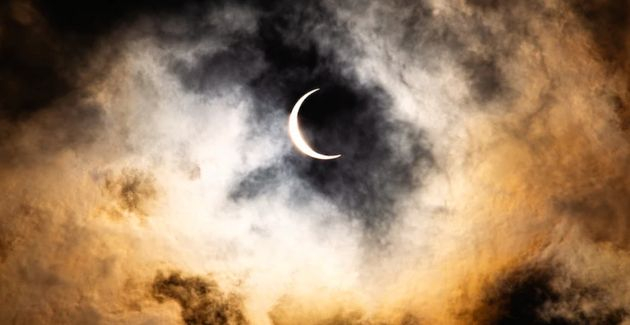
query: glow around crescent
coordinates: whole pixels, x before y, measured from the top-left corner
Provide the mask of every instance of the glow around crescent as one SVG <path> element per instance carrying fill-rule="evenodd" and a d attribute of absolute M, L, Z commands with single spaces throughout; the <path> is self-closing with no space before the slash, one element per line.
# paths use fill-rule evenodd
<path fill-rule="evenodd" d="M 310 95 L 320 89 L 318 88 L 308 92 L 299 99 L 294 106 L 291 112 L 289 119 L 289 123 L 288 127 L 289 131 L 289 135 L 294 145 L 303 153 L 308 156 L 316 159 L 327 160 L 335 159 L 341 157 L 341 154 L 333 155 L 328 155 L 320 154 L 310 147 L 304 139 L 300 130 L 298 120 L 298 114 L 301 106 L 305 99 Z"/>

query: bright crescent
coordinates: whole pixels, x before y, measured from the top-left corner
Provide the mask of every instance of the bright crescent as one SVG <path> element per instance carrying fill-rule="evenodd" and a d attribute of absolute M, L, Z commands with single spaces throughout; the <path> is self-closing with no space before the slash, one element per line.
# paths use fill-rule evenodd
<path fill-rule="evenodd" d="M 289 131 L 289 135 L 294 145 L 303 153 L 308 156 L 316 159 L 327 160 L 335 159 L 341 157 L 341 154 L 333 155 L 327 155 L 321 154 L 312 149 L 304 139 L 300 130 L 298 120 L 298 115 L 300 108 L 302 104 L 308 96 L 320 89 L 318 88 L 308 92 L 299 99 L 294 106 L 291 112 L 289 119 L 289 123 L 288 127 Z"/>

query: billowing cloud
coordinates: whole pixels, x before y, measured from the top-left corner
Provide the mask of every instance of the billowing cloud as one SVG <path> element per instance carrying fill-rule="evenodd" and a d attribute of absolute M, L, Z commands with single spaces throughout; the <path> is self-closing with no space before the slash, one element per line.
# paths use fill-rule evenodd
<path fill-rule="evenodd" d="M 413 1 L 231 2 L 50 2 L 14 0 L 0 6 L 0 190 L 0 301 L 0 323 L 134 324 L 161 323 L 206 324 L 478 324 L 530 323 L 545 324 L 620 324 L 629 321 L 628 258 L 630 210 L 628 82 L 629 60 L 628 5 L 621 1 Z M 300 122 L 311 144 L 322 151 L 344 155 L 338 160 L 317 162 L 293 150 L 286 131 L 288 112 L 297 98 L 312 88 L 322 88 L 303 105 Z"/>

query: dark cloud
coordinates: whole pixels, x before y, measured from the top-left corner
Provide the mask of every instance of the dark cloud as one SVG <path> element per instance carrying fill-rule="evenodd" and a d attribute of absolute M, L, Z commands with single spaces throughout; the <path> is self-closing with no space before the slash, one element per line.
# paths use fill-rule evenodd
<path fill-rule="evenodd" d="M 472 97 L 480 104 L 474 107 L 485 108 L 485 105 L 504 98 L 511 94 L 512 88 L 504 74 L 502 60 L 508 59 L 515 48 L 515 44 L 524 40 L 527 35 L 525 24 L 532 9 L 519 2 L 512 2 L 508 5 L 493 1 L 466 1 L 470 5 L 481 10 L 474 10 L 465 20 L 465 25 L 458 21 L 452 21 L 447 19 L 427 1 L 408 1 L 400 0 L 383 5 L 383 27 L 377 31 L 387 36 L 387 40 L 409 56 L 414 65 L 420 66 L 429 71 L 439 71 L 439 65 L 448 62 L 456 63 L 464 72 Z M 486 10 L 498 10 L 505 9 L 503 14 L 498 18 L 485 13 Z M 495 29 L 497 23 L 509 28 L 507 34 L 504 29 Z M 534 7 L 530 2 L 527 6 Z M 390 16 L 393 11 L 396 15 Z"/>
<path fill-rule="evenodd" d="M 139 216 L 146 216 L 150 202 L 156 198 L 157 192 L 155 184 L 155 179 L 152 174 L 136 169 L 124 169 L 118 174 L 109 173 L 105 178 L 104 183 L 104 190 L 107 195 L 113 199 L 115 203 L 114 207 L 107 209 L 113 217 L 122 217 L 124 213 L 129 213 Z"/>
<path fill-rule="evenodd" d="M 108 37 L 115 38 L 113 34 L 142 16 L 157 15 L 170 16 L 193 6 L 195 2 L 167 1 L 95 1 L 88 3 L 82 1 L 66 0 L 52 2 L 48 1 L 11 0 L 0 3 L 0 118 L 19 119 L 28 118 L 32 113 L 52 107 L 55 101 L 74 93 L 82 87 L 78 83 L 80 73 L 91 68 L 90 78 L 100 78 L 99 73 L 92 62 L 94 51 L 99 48 L 99 42 Z M 115 52 L 117 44 L 111 41 L 108 45 Z"/>
<path fill-rule="evenodd" d="M 262 63 L 257 49 L 251 47 L 248 40 L 240 40 L 229 44 L 230 48 L 234 47 L 240 49 L 236 51 L 232 50 L 221 51 L 218 53 L 208 54 L 198 58 L 198 64 L 191 65 L 182 60 L 177 60 L 173 62 L 172 67 L 173 72 L 179 76 L 182 83 L 186 88 L 201 93 L 211 93 L 220 94 L 231 88 L 237 87 L 245 83 L 250 80 L 260 72 Z"/>
<path fill-rule="evenodd" d="M 586 1 L 575 1 L 573 0 L 569 2 L 584 24 L 591 34 L 594 42 L 598 47 L 601 57 L 615 69 L 629 69 L 628 60 L 630 59 L 628 33 L 630 26 L 630 2 L 621 0 Z"/>
<path fill-rule="evenodd" d="M 317 161 L 303 157 L 297 152 L 274 165 L 254 171 L 239 182 L 233 192 L 235 197 L 249 197 L 264 193 L 264 188 L 274 188 L 267 185 L 280 182 L 280 171 L 284 169 L 294 172 L 320 193 L 328 197 L 370 227 L 377 227 L 389 214 L 397 197 L 421 184 L 421 177 L 414 172 L 418 166 L 429 167 L 433 161 L 422 131 L 402 122 L 393 121 L 390 116 L 391 98 L 378 84 L 360 83 L 346 64 L 334 53 L 318 42 L 314 31 L 322 25 L 333 31 L 327 37 L 347 42 L 343 45 L 352 51 L 353 46 L 346 27 L 333 19 L 334 15 L 322 6 L 312 3 L 307 5 L 274 6 L 269 5 L 259 10 L 255 33 L 245 34 L 237 33 L 224 50 L 196 58 L 194 64 L 175 63 L 174 70 L 184 86 L 193 91 L 211 92 L 220 87 L 242 85 L 247 85 L 254 95 L 253 129 L 264 128 L 269 118 L 287 114 L 296 100 L 307 91 L 319 87 L 320 91 L 309 98 L 301 110 L 301 124 L 312 145 L 323 153 L 341 153 L 343 158 L 333 161 Z"/>
<path fill-rule="evenodd" d="M 27 116 L 32 112 L 44 108 L 61 95 L 67 93 L 71 88 L 71 82 L 57 69 L 62 63 L 64 49 L 58 42 L 56 35 L 49 30 L 44 19 L 25 1 L 9 1 L 0 5 L 0 118 L 8 118 L 15 119 Z"/>
<path fill-rule="evenodd" d="M 577 280 L 563 274 L 561 267 L 549 265 L 525 265 L 500 276 L 495 282 L 489 285 L 482 301 L 482 305 L 472 314 L 476 324 L 555 324 L 559 325 L 586 324 L 620 324 L 629 312 L 623 308 L 606 303 L 606 293 L 602 290 L 592 286 L 582 284 Z"/>
<path fill-rule="evenodd" d="M 612 75 L 620 75 L 623 83 L 616 89 L 610 89 L 614 109 L 619 118 L 622 129 L 627 132 L 630 121 L 630 81 L 628 77 L 630 73 L 630 38 L 628 34 L 630 27 L 630 4 L 623 0 L 604 0 L 600 1 L 569 1 L 572 7 L 592 37 L 599 58 L 606 64 Z"/>
<path fill-rule="evenodd" d="M 72 36 L 89 45 L 100 37 L 111 32 L 122 25 L 127 24 L 142 16 L 153 15 L 151 16 L 169 15 L 183 12 L 187 9 L 204 1 L 184 1 L 170 0 L 152 1 L 144 0 L 131 2 L 120 0 L 109 1 L 105 0 L 98 0 L 88 3 L 77 0 L 64 0 L 52 2 L 35 0 L 34 4 L 54 29 Z"/>
<path fill-rule="evenodd" d="M 504 92 L 506 87 L 506 82 L 496 60 L 492 58 L 486 59 L 472 58 L 463 63 L 467 71 L 471 89 L 475 95 L 476 99 L 483 102 L 489 101 L 496 98 L 500 94 Z"/>
<path fill-rule="evenodd" d="M 157 274 L 152 284 L 152 296 L 159 302 L 163 302 L 171 299 L 177 302 L 181 308 L 181 316 L 186 325 L 244 325 L 248 323 L 242 310 L 243 308 L 241 299 L 234 295 L 227 295 L 220 290 L 216 282 L 210 279 L 206 279 L 199 277 L 184 277 L 176 271 L 167 275 L 160 273 Z"/>

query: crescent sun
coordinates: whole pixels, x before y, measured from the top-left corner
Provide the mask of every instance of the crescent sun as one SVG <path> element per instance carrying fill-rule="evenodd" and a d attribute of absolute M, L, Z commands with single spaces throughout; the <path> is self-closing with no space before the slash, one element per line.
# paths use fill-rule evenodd
<path fill-rule="evenodd" d="M 302 104 L 308 96 L 315 92 L 319 90 L 319 88 L 317 88 L 308 92 L 299 99 L 294 106 L 290 114 L 288 127 L 289 133 L 290 138 L 293 143 L 301 152 L 310 157 L 317 159 L 324 160 L 328 160 L 335 159 L 341 157 L 341 154 L 331 155 L 325 155 L 317 152 L 309 146 L 303 137 L 299 127 L 298 119 L 298 115 L 300 108 Z"/>

